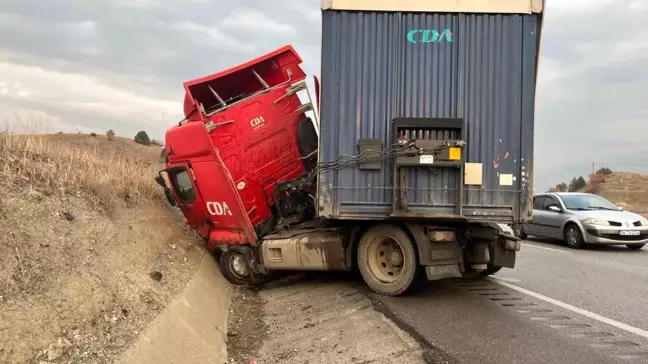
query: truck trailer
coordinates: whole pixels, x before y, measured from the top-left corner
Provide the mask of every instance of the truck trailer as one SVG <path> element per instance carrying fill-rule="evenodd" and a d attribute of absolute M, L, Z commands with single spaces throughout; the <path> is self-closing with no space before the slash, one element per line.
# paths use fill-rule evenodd
<path fill-rule="evenodd" d="M 156 178 L 171 203 L 181 209 L 187 221 L 217 257 L 224 276 L 233 284 L 259 284 L 284 271 L 359 271 L 369 288 L 382 295 L 402 295 L 426 280 L 482 278 L 504 268 L 514 268 L 521 241 L 515 235 L 532 215 L 534 105 L 544 0 L 442 0 L 436 1 L 322 0 L 321 80 L 315 77 L 315 103 L 311 98 L 299 53 L 288 45 L 222 72 L 185 82 L 184 119 L 165 134 L 166 167 Z M 298 94 L 306 90 L 306 103 Z"/>

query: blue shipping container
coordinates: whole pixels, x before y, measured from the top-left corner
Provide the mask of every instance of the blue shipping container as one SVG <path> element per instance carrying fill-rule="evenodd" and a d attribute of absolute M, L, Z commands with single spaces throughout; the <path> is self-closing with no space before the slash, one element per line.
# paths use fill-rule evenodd
<path fill-rule="evenodd" d="M 463 139 L 466 143 L 463 153 L 464 168 L 408 168 L 405 173 L 407 206 L 409 212 L 429 217 L 451 217 L 460 214 L 473 220 L 509 223 L 528 219 L 532 205 L 534 104 L 541 14 L 484 14 L 380 12 L 324 10 L 322 14 L 322 34 L 321 119 L 319 160 L 325 162 L 358 155 L 360 139 L 380 139 L 385 147 L 393 144 L 392 120 L 399 117 L 463 119 L 464 133 L 459 136 L 451 130 L 414 133 L 417 139 Z M 319 178 L 319 215 L 337 219 L 387 219 L 393 212 L 395 178 L 392 159 L 384 159 L 378 169 L 362 169 L 357 166 L 321 171 Z M 479 174 L 478 181 L 471 184 L 462 183 L 461 175 Z"/>

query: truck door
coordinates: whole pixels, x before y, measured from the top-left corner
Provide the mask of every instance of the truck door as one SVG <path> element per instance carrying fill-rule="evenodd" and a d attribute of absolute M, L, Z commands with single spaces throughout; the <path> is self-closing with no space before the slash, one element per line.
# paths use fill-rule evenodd
<path fill-rule="evenodd" d="M 207 238 L 211 246 L 216 245 L 229 245 L 250 243 L 255 244 L 256 236 L 235 186 L 225 166 L 216 151 L 211 160 L 204 159 L 196 163 L 181 163 L 165 170 L 175 193 L 178 205 L 185 217 L 189 226 L 203 238 Z"/>
<path fill-rule="evenodd" d="M 204 202 L 205 209 L 207 213 L 206 217 L 210 220 L 211 227 L 209 241 L 223 245 L 248 244 L 256 244 L 256 234 L 249 218 L 251 211 L 246 211 L 237 188 L 225 164 L 221 158 L 218 150 L 214 148 L 210 159 L 193 164 L 193 170 L 196 177 L 195 181 L 199 187 L 199 192 Z"/>
<path fill-rule="evenodd" d="M 175 193 L 178 206 L 182 211 L 187 221 L 187 224 L 202 237 L 207 237 L 209 232 L 209 225 L 206 221 L 208 214 L 206 206 L 198 193 L 194 180 L 194 174 L 192 169 L 188 163 L 180 163 L 166 170 L 168 179 Z"/>
<path fill-rule="evenodd" d="M 256 235 L 247 214 L 252 211 L 246 211 L 241 199 L 238 186 L 233 182 L 233 178 L 220 155 L 220 151 L 214 147 L 210 139 L 205 125 L 201 122 L 189 122 L 167 131 L 166 144 L 170 162 L 166 171 L 178 203 L 189 225 L 204 238 L 207 238 L 211 249 L 215 245 L 256 244 Z"/>

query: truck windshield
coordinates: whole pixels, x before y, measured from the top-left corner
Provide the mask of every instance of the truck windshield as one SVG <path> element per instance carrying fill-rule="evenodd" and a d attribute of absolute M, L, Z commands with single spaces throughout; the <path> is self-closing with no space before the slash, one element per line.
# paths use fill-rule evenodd
<path fill-rule="evenodd" d="M 195 190 L 194 189 L 189 175 L 186 169 L 175 172 L 170 173 L 169 177 L 178 195 L 178 199 L 184 204 L 190 204 L 194 202 L 196 198 Z"/>

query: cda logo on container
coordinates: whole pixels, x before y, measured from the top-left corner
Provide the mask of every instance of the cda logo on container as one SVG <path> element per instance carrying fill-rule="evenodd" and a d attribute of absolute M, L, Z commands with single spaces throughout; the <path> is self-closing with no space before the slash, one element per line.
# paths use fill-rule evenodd
<path fill-rule="evenodd" d="M 442 43 L 444 42 L 449 43 L 453 43 L 453 34 L 450 29 L 446 29 L 441 32 L 436 29 L 412 29 L 407 34 L 407 41 L 413 44 L 426 43 Z"/>

